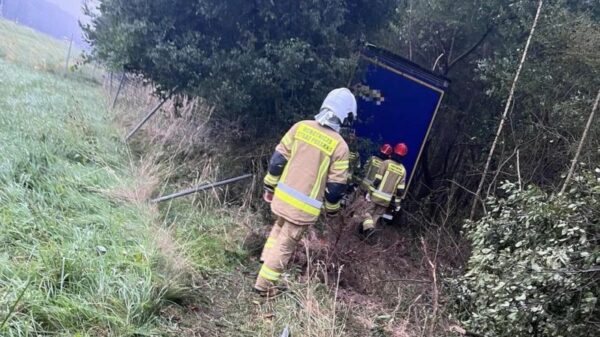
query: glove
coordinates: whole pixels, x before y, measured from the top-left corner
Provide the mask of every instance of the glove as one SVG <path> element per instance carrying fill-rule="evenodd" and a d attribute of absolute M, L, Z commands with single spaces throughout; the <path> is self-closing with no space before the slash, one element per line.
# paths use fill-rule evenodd
<path fill-rule="evenodd" d="M 374 179 L 372 186 L 376 189 L 379 188 L 379 184 L 381 183 L 381 179 L 376 179 L 378 178 Z"/>
<path fill-rule="evenodd" d="M 369 193 L 368 193 L 365 195 L 365 199 L 370 202 L 371 202 L 371 198 Z"/>
<path fill-rule="evenodd" d="M 270 204 L 272 202 L 274 194 L 274 189 L 273 187 L 268 185 L 264 185 L 264 192 L 263 197 L 264 201 Z"/>
<path fill-rule="evenodd" d="M 263 195 L 263 197 L 264 201 L 270 204 L 272 202 L 273 198 L 273 193 L 269 191 L 265 191 Z"/>

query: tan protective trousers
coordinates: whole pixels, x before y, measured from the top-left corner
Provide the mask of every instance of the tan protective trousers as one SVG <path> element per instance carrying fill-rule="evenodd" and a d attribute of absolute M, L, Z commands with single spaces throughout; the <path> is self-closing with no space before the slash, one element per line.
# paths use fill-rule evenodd
<path fill-rule="evenodd" d="M 356 212 L 355 219 L 358 218 L 363 230 L 374 229 L 379 219 L 386 211 L 387 207 L 376 204 L 374 202 L 366 200 L 365 195 L 358 195 L 350 207 L 352 210 Z"/>
<path fill-rule="evenodd" d="M 263 264 L 260 270 L 254 288 L 260 291 L 268 291 L 276 284 L 289 261 L 298 243 L 308 226 L 300 226 L 292 223 L 280 217 L 276 221 L 265 244 L 261 257 Z"/>
<path fill-rule="evenodd" d="M 383 206 L 370 202 L 366 209 L 362 223 L 363 230 L 374 229 L 379 219 L 386 211 L 387 207 Z"/>

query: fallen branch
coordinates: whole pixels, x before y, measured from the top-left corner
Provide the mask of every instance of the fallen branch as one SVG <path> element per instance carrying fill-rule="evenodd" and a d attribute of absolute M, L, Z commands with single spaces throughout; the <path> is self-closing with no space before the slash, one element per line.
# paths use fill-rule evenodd
<path fill-rule="evenodd" d="M 431 281 L 432 283 L 432 320 L 430 334 L 431 336 L 436 323 L 437 314 L 439 307 L 439 290 L 437 284 L 436 262 L 431 260 L 429 256 L 427 246 L 422 236 L 421 238 L 421 242 L 424 255 L 429 265 L 432 279 Z"/>
<path fill-rule="evenodd" d="M 413 279 L 405 278 L 401 278 L 397 279 L 388 279 L 380 280 L 376 281 L 376 283 L 380 283 L 397 282 L 405 282 L 424 283 L 430 283 L 430 281 L 428 280 Z"/>

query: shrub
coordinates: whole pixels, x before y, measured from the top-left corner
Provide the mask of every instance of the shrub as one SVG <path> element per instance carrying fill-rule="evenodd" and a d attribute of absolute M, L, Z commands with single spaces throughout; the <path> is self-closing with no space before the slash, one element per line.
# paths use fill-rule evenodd
<path fill-rule="evenodd" d="M 386 23 L 386 17 L 393 12 L 395 1 L 340 0 L 289 2 L 276 1 L 164 0 L 102 0 L 90 26 L 84 28 L 93 47 L 94 56 L 116 68 L 143 75 L 146 79 L 155 82 L 159 91 L 169 91 L 175 88 L 183 93 L 201 96 L 217 107 L 214 113 L 224 119 L 237 121 L 246 131 L 247 135 L 268 135 L 278 133 L 292 121 L 316 112 L 327 91 L 333 87 L 347 84 L 354 64 L 352 57 L 360 41 Z"/>
<path fill-rule="evenodd" d="M 472 244 L 472 253 L 466 274 L 457 281 L 457 300 L 459 316 L 470 329 L 488 336 L 584 336 L 599 335 L 598 318 L 600 314 L 597 303 L 600 286 L 598 282 L 600 255 L 598 247 L 600 216 L 600 179 L 590 172 L 576 178 L 569 192 L 565 196 L 547 193 L 533 186 L 521 191 L 515 183 L 505 182 L 502 187 L 504 196 L 487 200 L 488 214 L 478 221 L 466 223 L 466 235 Z M 600 176 L 600 169 L 596 169 L 596 174 Z"/>

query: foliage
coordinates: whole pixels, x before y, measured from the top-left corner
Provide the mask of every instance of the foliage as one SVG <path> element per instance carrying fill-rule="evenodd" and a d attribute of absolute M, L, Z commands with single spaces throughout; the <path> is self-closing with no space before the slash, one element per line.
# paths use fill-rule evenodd
<path fill-rule="evenodd" d="M 546 4 L 543 9 L 539 27 L 532 42 L 531 49 L 520 79 L 511 115 L 511 133 L 504 137 L 504 152 L 518 147 L 526 159 L 522 163 L 520 169 L 526 172 L 532 182 L 542 185 L 553 185 L 561 180 L 560 176 L 569 162 L 581 134 L 600 84 L 600 59 L 596 55 L 600 45 L 600 21 L 594 20 L 589 12 L 583 12 L 560 1 Z M 505 96 L 515 68 L 511 59 L 517 59 L 523 47 L 516 47 L 495 55 L 491 58 L 479 61 L 477 70 L 479 75 L 487 84 L 485 96 L 493 100 L 502 100 Z M 516 26 L 525 26 L 532 20 L 520 13 L 531 10 L 526 6 L 515 6 L 513 10 L 516 16 L 521 18 Z M 499 27 L 499 34 L 505 39 L 519 36 L 520 30 L 508 25 Z M 600 159 L 594 155 L 593 149 L 598 147 L 597 139 L 588 148 L 589 161 L 593 163 Z M 591 131 L 597 135 L 600 130 L 598 124 Z"/>
<path fill-rule="evenodd" d="M 449 180 L 454 180 L 461 186 L 473 190 L 479 177 L 476 173 L 483 165 L 508 94 L 536 9 L 537 1 L 456 1 L 446 0 L 424 1 L 405 0 L 400 2 L 397 13 L 390 26 L 377 36 L 379 43 L 430 69 L 437 63 L 435 71 L 446 75 L 452 81 L 431 133 L 429 144 L 424 154 L 422 169 L 418 174 L 424 178 L 416 181 L 425 185 L 420 196 L 450 185 Z M 545 187 L 553 187 L 559 184 L 584 126 L 600 83 L 600 66 L 596 52 L 600 47 L 600 24 L 597 6 L 592 5 L 593 1 L 556 0 L 544 2 L 539 23 L 515 93 L 515 99 L 509 111 L 508 126 L 500 140 L 500 145 L 492 162 L 492 169 L 499 171 L 498 179 L 494 180 L 491 191 L 501 179 L 517 179 L 517 168 L 521 170 L 523 180 Z M 592 136 L 586 148 L 586 162 L 591 163 L 600 160 L 596 150 L 600 138 Z M 472 199 L 471 194 L 460 192 L 453 196 L 462 204 Z M 594 123 L 592 134 L 600 135 L 600 123 Z M 438 203 L 443 199 L 439 193 L 432 199 Z M 520 163 L 517 167 L 517 150 Z"/>
<path fill-rule="evenodd" d="M 386 14 L 392 12 L 393 1 L 336 0 L 291 2 L 260 1 L 176 0 L 147 1 L 143 0 L 102 0 L 96 12 L 89 11 L 93 16 L 92 23 L 84 29 L 94 49 L 94 56 L 115 68 L 143 75 L 148 80 L 154 81 L 161 91 L 176 90 L 206 98 L 214 105 L 218 116 L 241 123 L 250 136 L 279 132 L 294 120 L 314 114 L 327 91 L 347 83 L 353 66 L 352 56 L 361 41 L 385 22 Z"/>
<path fill-rule="evenodd" d="M 598 327 L 600 286 L 597 281 L 599 273 L 600 250 L 598 246 L 600 217 L 600 169 L 596 169 L 595 176 L 590 172 L 576 178 L 569 192 L 565 195 L 548 194 L 533 186 L 521 191 L 515 183 L 506 182 L 502 185 L 503 197 L 492 197 L 488 199 L 487 206 L 489 213 L 478 221 L 466 223 L 465 230 L 473 248 L 467 271 L 455 284 L 458 289 L 458 303 L 462 312 L 460 317 L 470 329 L 488 336 L 591 336 L 600 333 Z"/>

